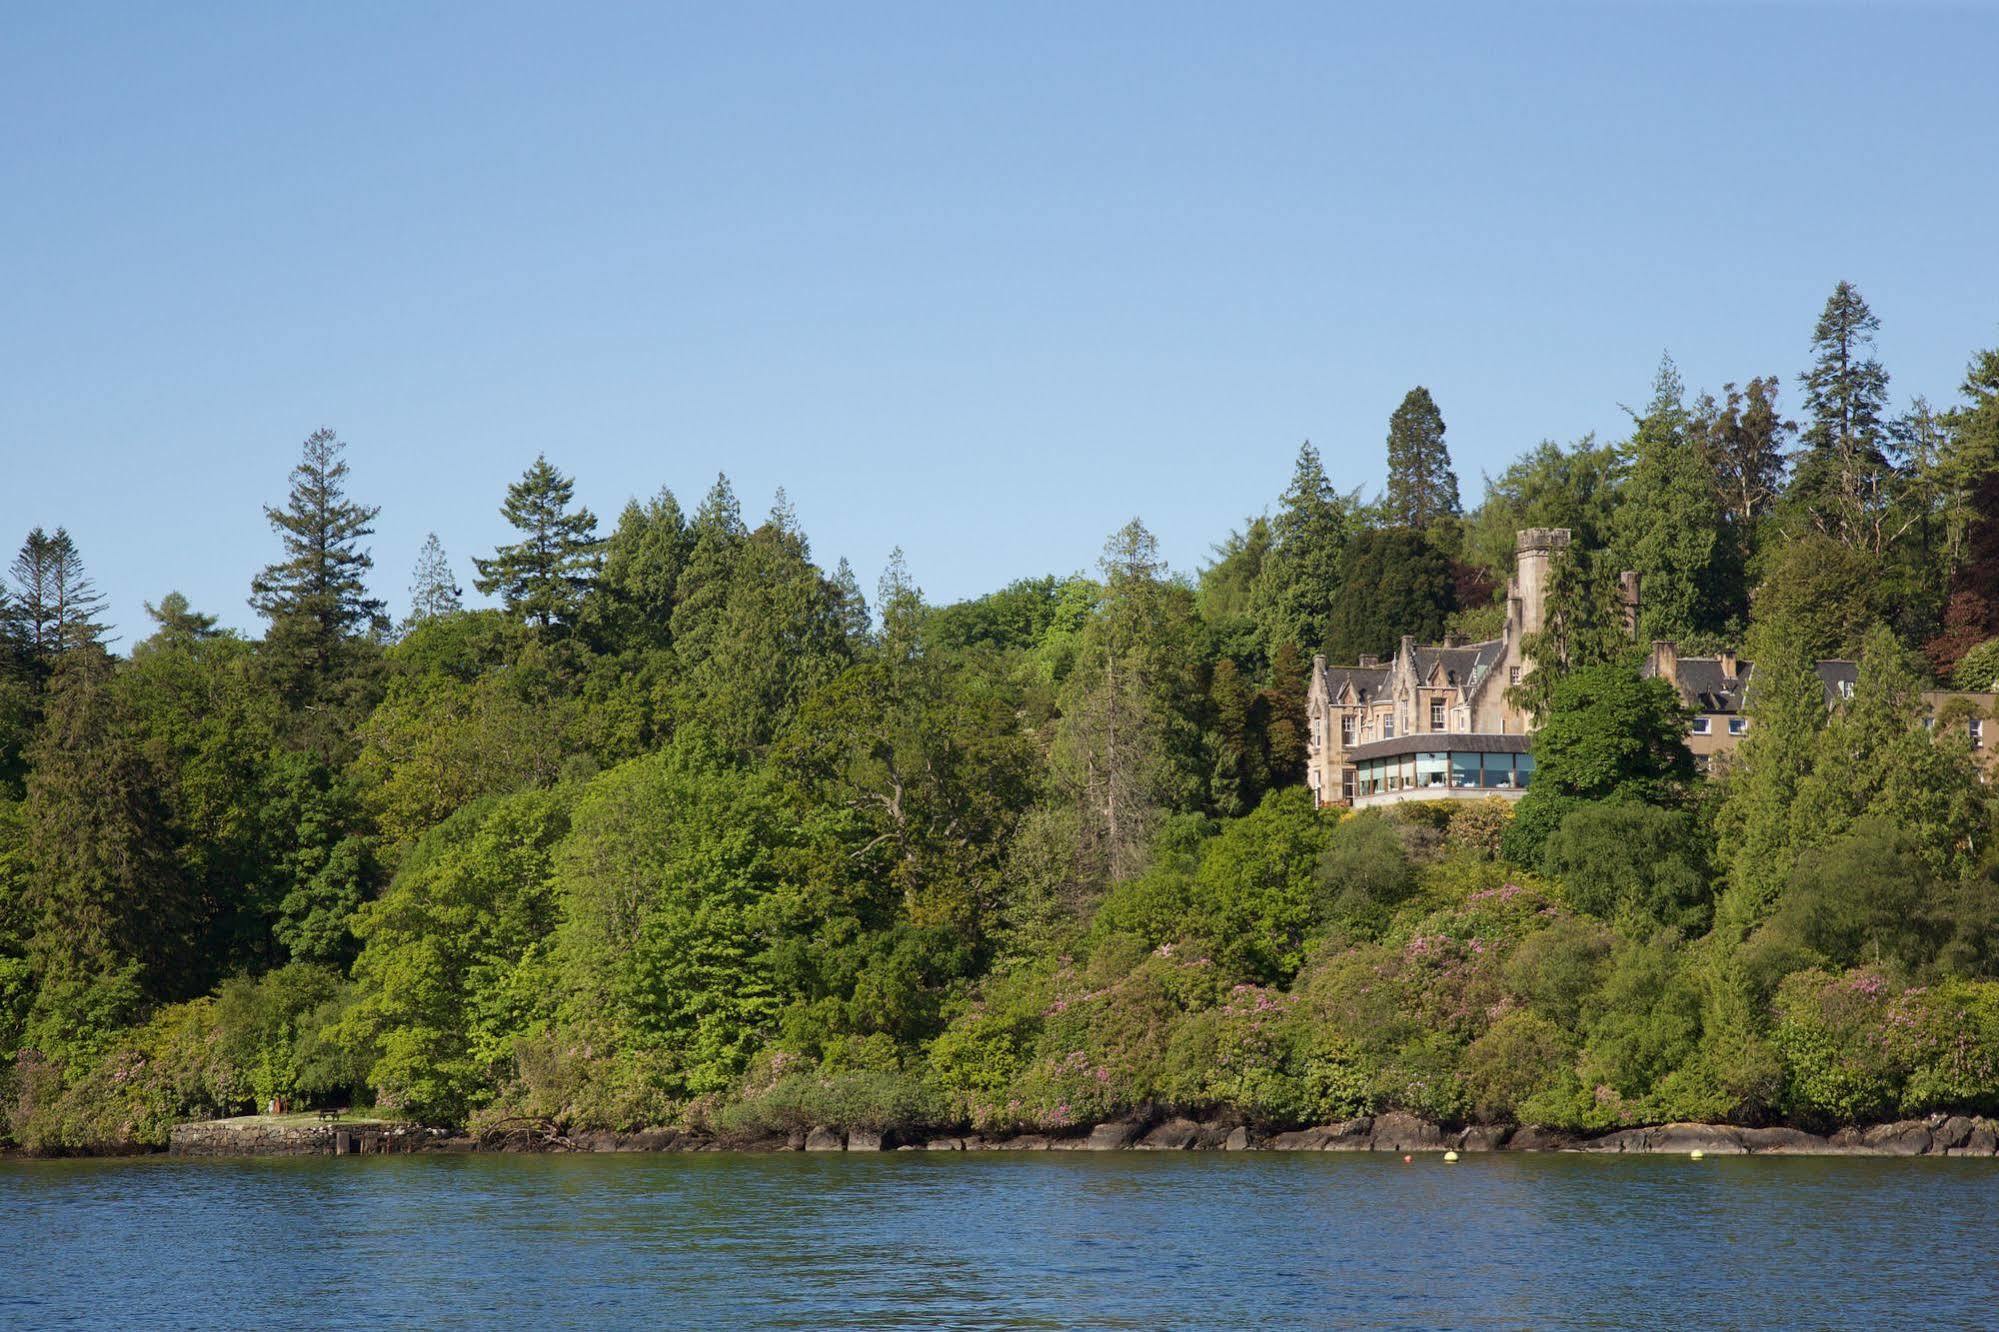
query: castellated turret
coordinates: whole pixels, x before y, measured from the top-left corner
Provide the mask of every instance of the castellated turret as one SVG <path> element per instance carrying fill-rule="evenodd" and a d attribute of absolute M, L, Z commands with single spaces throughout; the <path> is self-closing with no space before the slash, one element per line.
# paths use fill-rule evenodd
<path fill-rule="evenodd" d="M 1518 633 L 1523 637 L 1541 632 L 1544 625 L 1545 606 L 1552 563 L 1557 552 L 1567 550 L 1572 535 L 1568 528 L 1531 528 L 1518 531 L 1516 539 L 1516 572 L 1509 589 L 1509 617 L 1518 627 Z"/>

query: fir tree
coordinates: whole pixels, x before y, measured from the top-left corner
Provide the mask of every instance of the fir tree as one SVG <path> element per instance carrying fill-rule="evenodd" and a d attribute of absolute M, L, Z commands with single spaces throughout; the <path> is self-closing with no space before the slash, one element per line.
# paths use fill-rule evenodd
<path fill-rule="evenodd" d="M 86 648 L 65 658 L 51 684 L 47 714 L 31 752 L 25 809 L 34 964 L 46 991 L 130 972 L 152 998 L 173 997 L 191 960 L 186 947 L 192 924 L 173 861 L 159 774 L 147 762 L 136 740 L 134 721 L 112 687 L 112 667 L 100 649 Z"/>
<path fill-rule="evenodd" d="M 595 638 L 612 649 L 661 648 L 671 643 L 677 584 L 688 559 L 692 539 L 679 503 L 671 491 L 663 487 L 654 498 L 641 505 L 636 499 L 627 503 L 605 548 L 604 566 L 584 615 Z"/>
<path fill-rule="evenodd" d="M 354 503 L 344 490 L 348 468 L 342 456 L 345 446 L 330 429 L 321 428 L 304 441 L 301 462 L 292 470 L 286 508 L 265 507 L 265 516 L 280 538 L 284 557 L 253 578 L 250 605 L 271 622 L 265 645 L 283 684 L 295 696 L 337 676 L 349 643 L 362 633 L 386 631 L 384 604 L 368 594 L 365 578 L 374 561 L 360 541 L 373 533 L 379 509 Z"/>
<path fill-rule="evenodd" d="M 149 602 L 144 604 L 145 613 L 155 622 L 156 630 L 150 641 L 158 645 L 185 648 L 206 640 L 222 636 L 216 616 L 194 611 L 186 597 L 177 590 L 165 595 L 157 606 Z"/>
<path fill-rule="evenodd" d="M 854 570 L 846 557 L 842 556 L 838 562 L 832 581 L 837 603 L 837 614 L 850 650 L 857 651 L 871 642 L 873 629 L 871 612 Z M 891 555 L 892 564 L 902 559 L 899 546 Z"/>
<path fill-rule="evenodd" d="M 1631 443 L 1632 462 L 1624 502 L 1617 515 L 1617 559 L 1642 576 L 1638 640 L 1685 641 L 1698 634 L 1721 629 L 1725 615 L 1743 602 L 1739 575 L 1731 576 L 1730 552 L 1722 536 L 1720 511 L 1715 499 L 1712 474 L 1689 436 L 1690 417 L 1684 405 L 1681 379 L 1669 356 L 1661 361 L 1652 396 Z"/>
<path fill-rule="evenodd" d="M 1458 516 L 1461 512 L 1458 484 L 1445 440 L 1445 421 L 1426 387 L 1411 388 L 1391 417 L 1387 439 L 1388 482 L 1385 506 L 1390 523 L 1426 530 L 1439 518 Z"/>
<path fill-rule="evenodd" d="M 66 652 L 101 644 L 108 627 L 96 621 L 105 602 L 86 573 L 74 541 L 62 526 L 52 534 L 37 526 L 28 534 L 11 567 L 17 595 L 15 615 L 17 632 L 31 662 L 46 671 Z"/>
<path fill-rule="evenodd" d="M 587 508 L 569 509 L 574 497 L 574 483 L 539 454 L 520 480 L 510 485 L 501 513 L 523 539 L 513 544 L 500 546 L 491 559 L 473 559 L 478 573 L 474 586 L 484 595 L 498 594 L 508 613 L 547 632 L 571 628 L 598 573 L 601 546 L 595 535 L 596 519 Z"/>
<path fill-rule="evenodd" d="M 1874 334 L 1880 323 L 1856 288 L 1842 280 L 1828 300 L 1813 333 L 1814 362 L 1801 376 L 1808 419 L 1791 492 L 1820 530 L 1848 545 L 1880 550 L 1885 543 L 1882 521 L 1890 500 L 1893 470 L 1887 451 L 1890 443 L 1885 417 L 1889 377 L 1873 354 Z"/>
<path fill-rule="evenodd" d="M 1271 525 L 1271 542 L 1253 599 L 1266 657 L 1285 643 L 1295 644 L 1308 654 L 1322 650 L 1330 635 L 1333 611 L 1340 599 L 1341 564 L 1352 529 L 1352 500 L 1332 487 L 1318 452 L 1308 440 L 1299 450 L 1292 478 Z"/>
<path fill-rule="evenodd" d="M 414 566 L 410 588 L 410 610 L 402 626 L 405 632 L 423 623 L 456 613 L 462 609 L 462 590 L 456 582 L 449 560 L 435 531 L 429 533 Z"/>
<path fill-rule="evenodd" d="M 711 649 L 715 625 L 726 600 L 736 561 L 747 536 L 737 499 L 727 476 L 719 473 L 689 527 L 690 549 L 676 584 L 671 626 L 673 638 L 683 662 L 691 664 L 703 658 Z"/>

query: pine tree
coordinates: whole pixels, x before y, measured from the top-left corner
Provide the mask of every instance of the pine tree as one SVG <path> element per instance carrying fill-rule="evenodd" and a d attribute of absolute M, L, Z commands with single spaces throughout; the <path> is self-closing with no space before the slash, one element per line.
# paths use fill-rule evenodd
<path fill-rule="evenodd" d="M 1100 566 L 1104 579 L 1096 613 L 1086 627 L 1060 700 L 1062 714 L 1051 759 L 1059 779 L 1076 801 L 1084 832 L 1081 859 L 1111 881 L 1127 878 L 1141 869 L 1150 835 L 1162 813 L 1187 803 L 1196 790 L 1199 736 L 1187 719 L 1199 704 L 1189 666 L 1192 656 L 1192 600 L 1186 589 L 1168 581 L 1155 537 L 1136 518 L 1108 540 Z"/>
<path fill-rule="evenodd" d="M 1462 513 L 1458 485 L 1444 437 L 1446 426 L 1427 388 L 1419 386 L 1410 390 L 1391 417 L 1387 439 L 1388 482 L 1385 507 L 1391 524 L 1426 530 L 1439 518 L 1457 516 Z"/>
<path fill-rule="evenodd" d="M 345 447 L 332 430 L 321 428 L 304 441 L 301 462 L 292 470 L 286 508 L 265 507 L 265 516 L 280 538 L 284 557 L 253 578 L 250 605 L 271 622 L 264 645 L 286 689 L 295 696 L 325 684 L 339 674 L 349 646 L 360 634 L 387 631 L 384 603 L 368 594 L 365 578 L 374 562 L 361 540 L 372 534 L 379 509 L 354 503 L 344 491 L 348 468 L 342 456 Z"/>
<path fill-rule="evenodd" d="M 892 663 L 907 662 L 919 653 L 923 602 L 922 590 L 911 579 L 902 548 L 893 548 L 878 580 L 876 602 L 882 616 L 881 643 L 884 657 Z"/>
<path fill-rule="evenodd" d="M 1722 403 L 1704 394 L 1694 409 L 1689 433 L 1709 471 L 1717 502 L 1720 506 L 1738 562 L 1746 567 L 1754 552 L 1756 525 L 1781 493 L 1789 440 L 1797 427 L 1782 417 L 1776 404 L 1780 385 L 1775 376 L 1751 378 L 1744 389 L 1726 383 Z"/>
<path fill-rule="evenodd" d="M 402 626 L 404 633 L 428 621 L 454 614 L 462 609 L 462 590 L 456 582 L 449 560 L 435 531 L 428 534 L 415 563 L 410 586 L 410 610 Z"/>
<path fill-rule="evenodd" d="M 176 590 L 165 595 L 157 606 L 149 602 L 143 607 L 156 626 L 156 632 L 149 641 L 161 646 L 188 647 L 203 641 L 222 636 L 216 616 L 194 611 L 186 597 Z"/>
<path fill-rule="evenodd" d="M 1856 288 L 1842 280 L 1828 300 L 1813 333 L 1814 363 L 1801 377 L 1808 420 L 1791 492 L 1821 530 L 1848 545 L 1880 550 L 1885 543 L 1882 522 L 1892 496 L 1893 468 L 1888 453 L 1890 441 L 1885 418 L 1889 377 L 1873 354 L 1874 334 L 1880 323 Z"/>
<path fill-rule="evenodd" d="M 605 646 L 615 649 L 663 648 L 671 643 L 677 584 L 689 556 L 692 538 L 675 495 L 664 487 L 645 504 L 628 501 L 606 546 L 603 569 L 584 614 L 592 635 Z"/>
<path fill-rule="evenodd" d="M 711 649 L 715 626 L 727 597 L 737 558 L 748 535 L 735 494 L 726 475 L 718 474 L 689 528 L 690 550 L 676 584 L 671 626 L 674 642 L 683 662 L 690 665 L 706 656 Z"/>
<path fill-rule="evenodd" d="M 105 602 L 87 575 L 75 543 L 65 529 L 59 526 L 52 535 L 39 526 L 29 532 L 12 566 L 17 596 L 17 627 L 31 662 L 44 671 L 66 652 L 101 644 L 108 627 L 96 621 Z"/>
<path fill-rule="evenodd" d="M 838 606 L 837 614 L 850 651 L 857 651 L 870 643 L 873 635 L 872 613 L 848 558 L 841 556 L 832 579 Z M 898 546 L 891 556 L 891 564 L 901 559 L 901 550 Z"/>
<path fill-rule="evenodd" d="M 587 508 L 569 509 L 574 497 L 574 482 L 539 455 L 520 480 L 510 485 L 501 512 L 523 540 L 499 547 L 491 559 L 473 559 L 478 573 L 474 586 L 483 594 L 498 594 L 507 612 L 548 632 L 571 628 L 598 573 L 601 545 L 595 536 L 596 518 Z"/>
<path fill-rule="evenodd" d="M 39 978 L 52 999 L 67 989 L 87 989 L 94 980 L 133 971 L 147 996 L 172 998 L 191 962 L 186 946 L 193 926 L 173 861 L 159 778 L 136 743 L 134 723 L 112 687 L 112 666 L 100 649 L 86 648 L 64 658 L 51 684 L 46 718 L 31 750 L 25 809 L 34 961 Z M 52 1013 L 49 1026 L 59 1025 L 62 1015 Z"/>
<path fill-rule="evenodd" d="M 1271 525 L 1271 543 L 1252 602 L 1266 657 L 1288 642 L 1308 653 L 1320 651 L 1330 635 L 1332 614 L 1340 599 L 1341 564 L 1352 529 L 1352 499 L 1335 490 L 1327 476 L 1318 452 L 1308 440 L 1299 450 L 1292 478 Z"/>
<path fill-rule="evenodd" d="M 1739 572 L 1734 572 L 1709 469 L 1691 438 L 1681 379 L 1669 356 L 1661 361 L 1650 402 L 1631 442 L 1632 463 L 1625 496 L 1615 523 L 1618 562 L 1642 575 L 1638 639 L 1684 642 L 1695 635 L 1720 629 L 1729 611 L 1746 605 Z"/>

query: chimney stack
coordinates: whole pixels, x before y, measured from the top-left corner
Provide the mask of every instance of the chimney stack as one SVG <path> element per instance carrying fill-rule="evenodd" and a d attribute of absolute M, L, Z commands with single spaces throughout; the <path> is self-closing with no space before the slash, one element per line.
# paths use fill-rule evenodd
<path fill-rule="evenodd" d="M 1635 641 L 1637 633 L 1640 611 L 1640 584 L 1641 576 L 1638 572 L 1626 570 L 1619 574 L 1620 597 L 1627 632 Z"/>

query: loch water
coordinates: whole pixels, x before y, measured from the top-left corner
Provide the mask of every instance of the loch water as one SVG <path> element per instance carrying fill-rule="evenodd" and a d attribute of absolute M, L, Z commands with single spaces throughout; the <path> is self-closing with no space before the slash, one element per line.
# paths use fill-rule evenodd
<path fill-rule="evenodd" d="M 891 1154 L 873 1155 L 500 1155 L 185 1161 L 162 1158 L 0 1162 L 0 1324 L 9 1327 L 652 1326 L 720 1328 L 1725 1327 L 1999 1327 L 1999 1165 L 1993 1161 L 1493 1155 L 1446 1164 L 1436 1157 L 1298 1154 Z"/>

